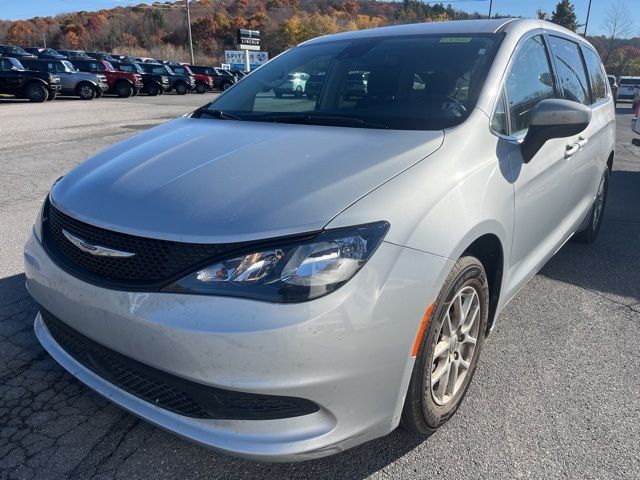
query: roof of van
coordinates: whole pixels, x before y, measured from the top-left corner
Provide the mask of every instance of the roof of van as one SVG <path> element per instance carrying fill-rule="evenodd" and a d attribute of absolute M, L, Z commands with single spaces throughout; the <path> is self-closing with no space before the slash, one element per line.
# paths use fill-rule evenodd
<path fill-rule="evenodd" d="M 573 32 L 558 25 L 543 20 L 515 18 L 455 20 L 450 21 L 418 23 L 402 25 L 396 25 L 334 34 L 312 39 L 303 44 L 308 44 L 326 41 L 361 38 L 388 36 L 395 36 L 429 34 L 486 34 L 513 29 L 526 30 L 541 28 L 558 31 L 580 38 Z"/>

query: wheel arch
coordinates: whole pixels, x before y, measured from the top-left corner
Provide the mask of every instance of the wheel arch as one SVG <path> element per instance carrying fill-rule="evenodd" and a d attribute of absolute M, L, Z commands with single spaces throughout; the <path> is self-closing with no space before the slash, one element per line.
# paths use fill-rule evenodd
<path fill-rule="evenodd" d="M 489 288 L 489 317 L 487 323 L 487 330 L 484 334 L 488 334 L 494 322 L 498 308 L 504 275 L 505 258 L 503 245 L 499 237 L 492 233 L 485 233 L 474 240 L 465 248 L 460 257 L 468 255 L 475 257 L 481 262 L 485 270 L 486 275 Z"/>
<path fill-rule="evenodd" d="M 76 84 L 75 89 L 74 87 L 75 92 L 79 92 L 80 88 L 84 85 L 88 85 L 95 89 L 97 88 L 97 84 L 94 83 L 89 80 L 81 80 Z"/>
<path fill-rule="evenodd" d="M 610 173 L 612 170 L 615 153 L 614 151 L 611 151 L 608 158 L 606 163 Z"/>

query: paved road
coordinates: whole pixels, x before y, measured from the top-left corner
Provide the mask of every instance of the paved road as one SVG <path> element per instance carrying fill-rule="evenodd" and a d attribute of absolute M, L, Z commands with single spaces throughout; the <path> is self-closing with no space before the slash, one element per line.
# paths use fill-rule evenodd
<path fill-rule="evenodd" d="M 85 388 L 64 371 L 40 348 L 31 329 L 36 310 L 23 285 L 21 249 L 36 213 L 52 181 L 93 152 L 149 126 L 187 112 L 206 100 L 198 95 L 84 102 L 68 100 L 39 105 L 0 101 L 0 301 L 0 478 L 126 478 L 328 478 L 422 478 L 455 479 L 478 478 L 640 478 L 640 358 L 638 354 L 640 315 L 640 147 L 631 144 L 630 110 L 626 104 L 619 110 L 618 147 L 605 223 L 598 241 L 590 246 L 567 244 L 507 307 L 486 346 L 475 380 L 458 414 L 445 428 L 425 442 L 399 430 L 388 436 L 330 458 L 299 464 L 260 464 L 223 456 L 168 434 L 130 415 Z"/>

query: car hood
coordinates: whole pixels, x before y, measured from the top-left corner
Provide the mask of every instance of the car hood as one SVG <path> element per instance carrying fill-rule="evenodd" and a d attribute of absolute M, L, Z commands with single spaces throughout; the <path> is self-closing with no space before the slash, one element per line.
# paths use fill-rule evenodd
<path fill-rule="evenodd" d="M 254 240 L 320 230 L 340 212 L 377 187 L 438 149 L 444 138 L 443 131 L 398 131 L 374 129 L 283 124 L 207 119 L 180 118 L 139 134 L 109 148 L 89 159 L 66 175 L 52 189 L 51 200 L 57 208 L 87 223 L 130 234 L 185 242 L 218 243 Z"/>

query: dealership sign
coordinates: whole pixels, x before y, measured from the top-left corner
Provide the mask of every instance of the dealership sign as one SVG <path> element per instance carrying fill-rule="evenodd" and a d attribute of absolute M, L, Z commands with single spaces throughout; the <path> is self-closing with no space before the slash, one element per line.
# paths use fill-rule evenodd
<path fill-rule="evenodd" d="M 233 70 L 244 70 L 245 66 L 245 51 L 239 50 L 225 50 L 225 64 L 229 64 Z M 249 51 L 249 62 L 252 70 L 266 63 L 269 59 L 268 52 L 258 51 Z"/>
<path fill-rule="evenodd" d="M 260 31 L 255 30 L 241 29 L 237 29 L 237 46 L 239 49 L 256 50 L 260 50 Z"/>

